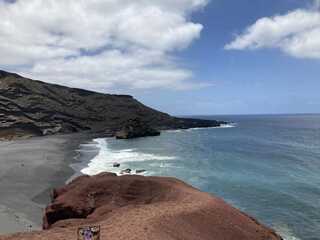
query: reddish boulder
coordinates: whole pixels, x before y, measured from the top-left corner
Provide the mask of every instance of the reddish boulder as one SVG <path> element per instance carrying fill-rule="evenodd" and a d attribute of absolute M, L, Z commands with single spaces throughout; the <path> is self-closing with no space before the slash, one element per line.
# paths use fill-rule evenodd
<path fill-rule="evenodd" d="M 145 240 L 149 239 L 158 240 L 173 240 L 177 239 L 192 240 L 278 240 L 282 239 L 274 231 L 262 225 L 254 219 L 229 205 L 220 199 L 198 190 L 174 178 L 152 177 L 146 177 L 134 175 L 117 176 L 109 173 L 105 173 L 93 177 L 85 176 L 80 177 L 64 187 L 56 190 L 52 204 L 47 207 L 44 217 L 44 227 L 47 231 L 18 234 L 1 238 L 6 240 L 21 239 L 75 239 L 77 227 L 92 225 L 101 227 L 101 239 L 116 240 L 124 239 L 128 240 L 133 239 Z"/>

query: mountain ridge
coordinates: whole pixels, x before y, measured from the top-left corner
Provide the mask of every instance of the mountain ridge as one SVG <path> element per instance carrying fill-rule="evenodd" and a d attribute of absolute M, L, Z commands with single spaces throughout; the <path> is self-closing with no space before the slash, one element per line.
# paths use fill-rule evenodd
<path fill-rule="evenodd" d="M 131 119 L 138 118 L 151 126 L 160 130 L 167 129 L 174 129 L 198 127 L 216 127 L 223 123 L 213 120 L 209 120 L 178 118 L 151 108 L 143 104 L 130 95 L 119 95 L 102 93 L 76 88 L 72 88 L 31 79 L 12 73 L 0 70 L 0 138 L 10 139 L 18 137 L 35 136 L 41 136 L 59 133 L 68 133 L 84 131 L 107 132 L 113 134 L 127 121 Z"/>

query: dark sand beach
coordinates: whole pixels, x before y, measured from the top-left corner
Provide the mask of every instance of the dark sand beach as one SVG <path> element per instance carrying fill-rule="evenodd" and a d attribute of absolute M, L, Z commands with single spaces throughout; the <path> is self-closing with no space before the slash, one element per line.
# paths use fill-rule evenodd
<path fill-rule="evenodd" d="M 69 166 L 76 154 L 75 150 L 82 141 L 89 140 L 85 134 L 74 134 L 72 135 L 60 135 L 5 142 L 5 141 L 0 142 L 0 234 L 14 233 L 20 231 L 40 230 L 42 226 L 42 221 L 43 211 L 50 199 L 50 191 L 52 188 L 62 186 L 65 182 L 74 172 Z"/>

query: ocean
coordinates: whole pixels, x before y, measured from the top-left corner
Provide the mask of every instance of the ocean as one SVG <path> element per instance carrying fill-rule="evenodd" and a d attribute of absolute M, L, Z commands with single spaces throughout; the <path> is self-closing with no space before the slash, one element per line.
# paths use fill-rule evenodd
<path fill-rule="evenodd" d="M 119 172 L 121 169 L 146 170 L 143 175 L 171 176 L 179 178 L 203 191 L 211 193 L 222 198 L 236 207 L 253 216 L 263 223 L 273 228 L 287 240 L 311 240 L 320 239 L 320 115 L 249 115 L 247 116 L 201 116 L 201 118 L 222 120 L 234 123 L 229 125 L 218 128 L 197 129 L 170 131 L 163 131 L 161 136 L 136 139 L 132 140 L 96 139 L 89 143 L 82 144 L 78 150 L 79 154 L 77 162 L 71 166 L 77 171 L 86 174 L 96 174 L 103 171 Z M 116 162 L 121 164 L 119 169 L 112 166 Z"/>

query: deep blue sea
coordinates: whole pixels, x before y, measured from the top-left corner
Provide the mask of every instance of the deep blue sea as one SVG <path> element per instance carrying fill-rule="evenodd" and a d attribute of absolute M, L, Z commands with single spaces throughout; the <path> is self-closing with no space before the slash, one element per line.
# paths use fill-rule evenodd
<path fill-rule="evenodd" d="M 79 152 L 82 157 L 82 167 L 74 167 L 86 174 L 93 174 L 103 171 L 118 171 L 111 165 L 115 162 L 121 163 L 121 169 L 127 168 L 148 170 L 145 175 L 175 176 L 202 190 L 219 196 L 235 206 L 275 229 L 287 240 L 310 240 L 320 239 L 320 115 L 264 115 L 250 116 L 223 116 L 201 117 L 207 119 L 218 119 L 235 123 L 234 127 L 165 131 L 158 137 L 144 138 L 132 140 L 97 139 L 91 143 L 82 145 Z M 94 158 L 88 161 L 89 155 L 91 159 L 96 154 Z"/>

